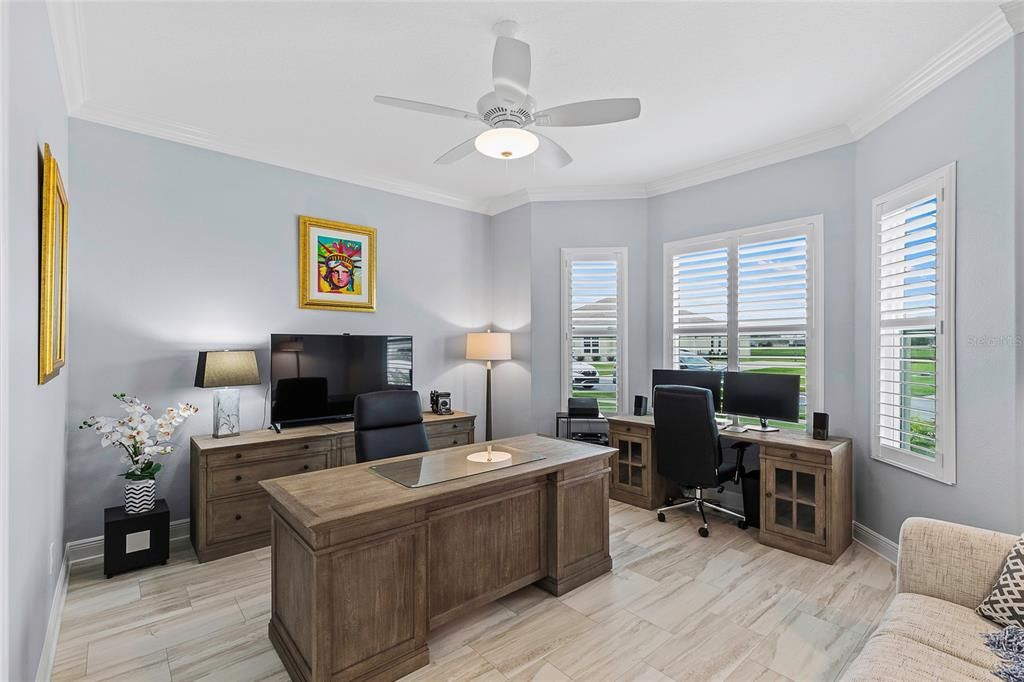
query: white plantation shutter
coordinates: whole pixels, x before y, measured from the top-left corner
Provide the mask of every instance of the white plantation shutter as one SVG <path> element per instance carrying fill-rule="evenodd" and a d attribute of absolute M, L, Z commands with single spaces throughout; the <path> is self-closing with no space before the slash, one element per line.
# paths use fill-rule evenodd
<path fill-rule="evenodd" d="M 814 255 L 820 247 L 821 216 L 817 216 L 735 231 L 710 237 L 665 244 L 666 290 L 666 327 L 669 331 L 663 367 L 675 369 L 713 369 L 801 376 L 801 402 L 800 423 L 806 427 L 806 409 L 820 403 L 821 361 L 821 335 L 815 332 Z"/>
<path fill-rule="evenodd" d="M 802 401 L 799 422 L 806 422 L 806 382 L 807 374 L 806 353 L 808 333 L 808 238 L 804 233 L 765 241 L 761 240 L 738 244 L 737 287 L 737 366 L 739 370 L 773 374 L 800 375 Z"/>
<path fill-rule="evenodd" d="M 709 369 L 703 361 L 716 368 L 728 365 L 729 291 L 729 250 L 725 245 L 708 248 L 701 246 L 692 251 L 685 251 L 671 255 L 671 321 L 672 325 L 670 369 Z"/>
<path fill-rule="evenodd" d="M 875 200 L 874 204 L 872 330 L 874 335 L 872 361 L 873 410 L 872 456 L 951 483 L 954 477 L 955 417 L 952 398 L 953 374 L 952 312 L 953 300 L 953 236 L 955 211 L 952 207 L 955 169 L 948 167 Z"/>
<path fill-rule="evenodd" d="M 563 249 L 563 399 L 570 397 L 594 397 L 604 414 L 615 414 L 622 410 L 625 356 L 625 249 Z"/>

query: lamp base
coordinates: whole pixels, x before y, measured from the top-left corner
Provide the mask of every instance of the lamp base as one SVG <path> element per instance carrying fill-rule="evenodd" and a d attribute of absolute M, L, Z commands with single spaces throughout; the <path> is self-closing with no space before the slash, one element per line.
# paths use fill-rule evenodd
<path fill-rule="evenodd" d="M 466 457 L 468 461 L 479 463 L 497 463 L 506 461 L 512 458 L 511 453 L 498 451 L 486 451 L 471 454 Z"/>
<path fill-rule="evenodd" d="M 235 388 L 221 388 L 214 391 L 214 423 L 213 438 L 220 438 L 238 436 L 240 432 L 240 418 L 239 414 L 240 396 L 240 390 Z"/>

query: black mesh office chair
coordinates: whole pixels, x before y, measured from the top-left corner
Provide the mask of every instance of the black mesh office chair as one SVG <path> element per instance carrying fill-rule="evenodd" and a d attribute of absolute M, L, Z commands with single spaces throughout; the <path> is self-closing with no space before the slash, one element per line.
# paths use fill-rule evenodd
<path fill-rule="evenodd" d="M 357 463 L 428 451 L 429 446 L 422 416 L 422 408 L 418 391 L 393 390 L 361 394 L 356 397 L 354 407 L 354 420 L 356 455 Z"/>
<path fill-rule="evenodd" d="M 706 507 L 737 518 L 739 528 L 747 528 L 745 516 L 706 501 L 703 490 L 717 488 L 721 492 L 723 483 L 730 480 L 739 482 L 743 472 L 742 458 L 747 444 L 736 444 L 737 456 L 735 463 L 724 463 L 719 433 L 717 427 L 712 393 L 708 389 L 689 386 L 662 386 L 655 387 L 655 432 L 658 472 L 683 488 L 694 488 L 694 497 L 685 497 L 657 510 L 658 520 L 665 521 L 665 511 L 695 505 L 701 514 L 703 525 L 698 531 L 702 537 L 709 537 L 709 527 L 705 513 Z"/>

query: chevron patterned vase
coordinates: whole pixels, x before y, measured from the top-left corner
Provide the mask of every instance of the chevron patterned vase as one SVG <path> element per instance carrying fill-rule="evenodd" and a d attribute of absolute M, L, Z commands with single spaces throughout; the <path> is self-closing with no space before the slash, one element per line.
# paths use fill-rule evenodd
<path fill-rule="evenodd" d="M 130 514 L 134 514 L 147 512 L 153 509 L 156 501 L 155 494 L 155 479 L 148 479 L 139 481 L 127 481 L 124 487 L 124 491 L 125 511 Z"/>

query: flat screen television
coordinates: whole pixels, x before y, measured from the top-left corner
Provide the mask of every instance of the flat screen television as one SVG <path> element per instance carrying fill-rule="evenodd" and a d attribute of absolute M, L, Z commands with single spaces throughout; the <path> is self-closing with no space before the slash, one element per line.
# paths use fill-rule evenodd
<path fill-rule="evenodd" d="M 322 334 L 271 334 L 271 422 L 284 426 L 348 420 L 353 417 L 355 397 L 359 394 L 383 390 L 411 390 L 413 383 L 413 349 L 411 336 L 330 335 Z"/>

